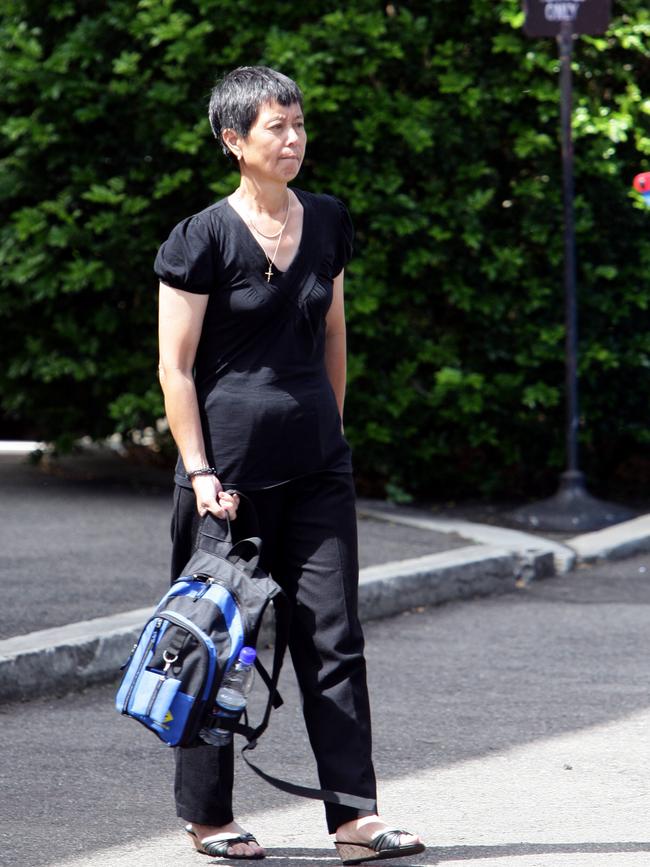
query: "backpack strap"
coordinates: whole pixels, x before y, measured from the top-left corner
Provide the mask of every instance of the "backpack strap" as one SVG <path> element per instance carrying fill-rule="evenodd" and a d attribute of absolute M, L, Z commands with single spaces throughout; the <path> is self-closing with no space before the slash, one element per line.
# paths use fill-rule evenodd
<path fill-rule="evenodd" d="M 232 526 L 227 513 L 224 519 L 217 518 L 212 513 L 208 512 L 199 519 L 195 538 L 193 554 L 200 550 L 228 559 L 247 575 L 252 576 L 258 566 L 262 542 L 258 535 L 254 535 L 240 540 L 233 545 Z M 252 503 L 241 494 L 241 501 L 246 503 L 244 511 L 244 517 L 247 531 L 253 533 L 259 532 L 257 518 Z"/>
<path fill-rule="evenodd" d="M 268 698 L 261 722 L 254 727 L 246 723 L 232 723 L 227 720 L 223 720 L 223 727 L 234 732 L 244 735 L 249 742 L 256 742 L 267 728 L 272 708 L 282 706 L 283 701 L 277 689 L 280 674 L 288 642 L 289 633 L 290 611 L 289 601 L 283 592 L 279 591 L 272 599 L 275 615 L 275 636 L 273 662 L 270 675 L 261 664 L 258 665 L 256 659 L 256 667 L 269 692 Z"/>
<path fill-rule="evenodd" d="M 226 558 L 235 565 L 242 572 L 250 578 L 258 568 L 262 542 L 259 537 L 250 537 L 239 541 L 231 548 Z"/>
<path fill-rule="evenodd" d="M 247 751 L 255 749 L 257 742 L 254 740 L 249 742 L 242 748 L 241 753 L 248 766 L 259 776 L 268 783 L 282 791 L 302 797 L 354 808 L 372 813 L 376 813 L 376 801 L 347 793 L 308 787 L 296 784 L 273 776 L 263 771 L 249 760 L 246 754 Z"/>
<path fill-rule="evenodd" d="M 264 715 L 260 724 L 255 727 L 239 723 L 223 726 L 246 736 L 248 742 L 242 749 L 241 753 L 248 766 L 259 776 L 274 787 L 293 795 L 345 806 L 374 813 L 376 809 L 376 802 L 370 799 L 336 791 L 312 788 L 296 784 L 270 775 L 251 762 L 246 753 L 255 749 L 258 739 L 267 728 L 272 707 L 279 706 L 275 701 L 282 702 L 277 691 L 277 685 L 288 640 L 288 631 L 290 612 L 289 602 L 284 593 L 280 593 L 273 599 L 276 621 L 276 637 L 272 670 L 270 675 L 262 668 L 258 667 L 261 676 L 269 690 L 269 697 Z"/>
<path fill-rule="evenodd" d="M 232 547 L 233 543 L 231 522 L 226 512 L 225 518 L 218 518 L 208 511 L 198 521 L 194 545 L 195 549 L 200 547 L 204 550 L 215 551 L 214 543 L 223 542 Z M 259 523 L 254 505 L 246 495 L 236 489 L 229 489 L 227 493 L 238 494 L 240 501 L 237 516 L 238 525 L 244 523 L 246 534 L 252 537 L 259 537 Z M 223 546 L 218 546 L 220 550 Z"/>
<path fill-rule="evenodd" d="M 194 546 L 194 552 L 200 550 L 226 557 L 233 546 L 230 522 L 229 518 L 219 519 L 207 511 L 199 520 Z"/>
<path fill-rule="evenodd" d="M 273 691 L 272 680 L 271 676 L 263 665 L 258 657 L 255 658 L 255 667 L 260 677 L 270 693 Z M 284 702 L 276 688 L 272 697 L 272 705 L 275 710 L 284 704 Z"/>
<path fill-rule="evenodd" d="M 240 501 L 236 520 L 244 523 L 246 527 L 246 534 L 255 537 L 259 536 L 259 522 L 256 509 L 252 501 L 245 494 L 238 490 L 233 489 L 229 489 L 228 493 L 237 494 Z"/>

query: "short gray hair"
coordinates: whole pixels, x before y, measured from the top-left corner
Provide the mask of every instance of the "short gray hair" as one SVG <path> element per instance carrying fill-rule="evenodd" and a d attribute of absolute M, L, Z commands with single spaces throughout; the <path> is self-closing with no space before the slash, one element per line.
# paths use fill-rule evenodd
<path fill-rule="evenodd" d="M 233 70 L 217 83 L 211 93 L 208 114 L 213 133 L 226 155 L 233 155 L 222 139 L 222 130 L 230 128 L 243 138 L 247 136 L 259 113 L 261 106 L 270 102 L 275 102 L 286 107 L 297 103 L 303 109 L 303 98 L 301 90 L 293 80 L 283 74 L 265 66 L 245 66 Z"/>

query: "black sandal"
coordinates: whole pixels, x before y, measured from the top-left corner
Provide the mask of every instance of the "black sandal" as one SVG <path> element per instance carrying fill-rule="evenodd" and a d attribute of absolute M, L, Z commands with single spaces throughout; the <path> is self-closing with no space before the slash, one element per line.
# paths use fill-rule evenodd
<path fill-rule="evenodd" d="M 392 828 L 380 832 L 367 843 L 355 843 L 335 842 L 335 846 L 344 866 L 368 861 L 395 858 L 419 854 L 424 851 L 426 847 L 423 843 L 412 843 L 400 846 L 401 837 L 410 833 Z"/>
<path fill-rule="evenodd" d="M 214 857 L 228 858 L 234 860 L 259 860 L 265 857 L 263 854 L 243 855 L 228 855 L 228 848 L 239 843 L 259 843 L 252 834 L 247 832 L 238 835 L 231 832 L 225 832 L 207 837 L 201 840 L 191 826 L 187 825 L 185 829 L 192 839 L 195 847 L 199 853 Z"/>

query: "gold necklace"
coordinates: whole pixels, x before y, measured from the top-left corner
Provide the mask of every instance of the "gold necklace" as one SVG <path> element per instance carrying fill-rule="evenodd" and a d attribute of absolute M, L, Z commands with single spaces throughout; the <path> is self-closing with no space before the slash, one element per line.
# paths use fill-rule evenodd
<path fill-rule="evenodd" d="M 274 253 L 271 259 L 263 248 L 268 264 L 268 270 L 264 272 L 268 283 L 274 275 L 272 268 L 278 251 L 282 236 L 282 232 L 284 229 L 284 225 L 276 245 Z"/>
<path fill-rule="evenodd" d="M 249 223 L 251 227 L 257 234 L 266 239 L 271 240 L 277 238 L 283 232 L 287 222 L 290 208 L 290 196 L 287 192 L 287 208 L 284 221 L 279 231 L 273 234 L 268 235 L 260 231 L 254 223 L 251 216 L 249 214 Z"/>
<path fill-rule="evenodd" d="M 289 195 L 288 193 L 287 204 L 287 209 L 285 217 L 279 232 L 273 235 L 266 235 L 258 230 L 249 215 L 249 223 L 251 227 L 256 233 L 265 238 L 271 240 L 278 237 L 275 248 L 272 258 L 267 254 L 266 250 L 262 247 L 268 263 L 268 270 L 264 272 L 268 283 L 274 275 L 273 268 L 282 238 L 282 236 L 288 222 L 291 204 Z"/>

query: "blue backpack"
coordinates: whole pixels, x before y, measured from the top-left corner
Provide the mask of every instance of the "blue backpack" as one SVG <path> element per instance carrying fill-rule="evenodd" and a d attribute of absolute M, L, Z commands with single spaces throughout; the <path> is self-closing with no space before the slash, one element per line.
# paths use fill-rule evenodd
<path fill-rule="evenodd" d="M 196 742 L 198 733 L 212 708 L 224 673 L 237 658 L 243 646 L 255 647 L 262 618 L 269 604 L 274 604 L 276 630 L 273 668 L 270 676 L 259 662 L 255 665 L 270 694 L 262 722 L 255 728 L 234 721 L 227 727 L 246 735 L 249 740 L 255 740 L 266 728 L 272 707 L 282 703 L 276 689 L 288 636 L 288 607 L 286 597 L 278 585 L 258 567 L 261 539 L 252 536 L 233 545 L 229 521 L 216 519 L 208 513 L 201 521 L 194 553 L 182 573 L 163 597 L 144 627 L 123 669 L 124 673 L 116 697 L 116 709 L 141 723 L 170 746 L 187 746 Z"/>
<path fill-rule="evenodd" d="M 229 522 L 218 520 L 208 513 L 200 524 L 195 551 L 183 572 L 163 597 L 147 622 L 126 663 L 116 698 L 117 710 L 143 724 L 169 746 L 189 747 L 198 740 L 198 734 L 212 708 L 224 673 L 237 658 L 243 646 L 255 646 L 262 618 L 269 604 L 273 604 L 275 612 L 275 632 L 273 665 L 270 675 L 257 659 L 256 668 L 269 693 L 262 721 L 255 727 L 226 718 L 220 721 L 220 727 L 245 735 L 247 742 L 241 753 L 248 766 L 265 781 L 287 793 L 373 812 L 374 801 L 354 795 L 302 786 L 270 775 L 251 762 L 245 752 L 255 749 L 258 738 L 267 727 L 272 708 L 282 705 L 277 686 L 289 634 L 289 607 L 287 598 L 279 586 L 258 567 L 261 539 L 252 536 L 233 545 Z M 252 510 L 252 504 L 242 496 L 242 502 Z"/>

